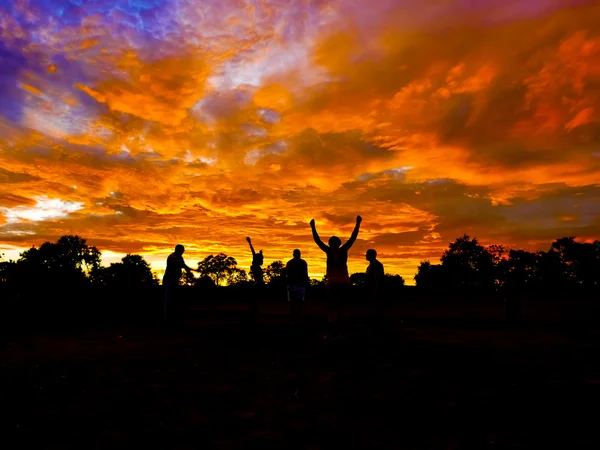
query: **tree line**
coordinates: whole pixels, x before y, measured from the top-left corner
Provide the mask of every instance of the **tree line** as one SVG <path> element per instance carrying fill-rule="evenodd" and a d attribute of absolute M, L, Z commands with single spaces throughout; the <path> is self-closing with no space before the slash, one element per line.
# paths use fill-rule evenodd
<path fill-rule="evenodd" d="M 21 253 L 17 261 L 7 261 L 0 258 L 0 284 L 12 291 L 27 290 L 30 286 L 42 287 L 50 291 L 54 288 L 62 290 L 76 290 L 84 285 L 124 289 L 132 289 L 158 286 L 159 282 L 150 265 L 141 255 L 128 254 L 119 261 L 106 266 L 102 266 L 101 252 L 94 246 L 89 245 L 85 239 L 76 235 L 64 235 L 55 242 L 45 242 L 39 247 L 33 247 Z M 245 269 L 239 267 L 236 259 L 223 253 L 209 255 L 197 264 L 199 277 L 186 272 L 181 280 L 181 285 L 205 288 L 219 286 L 246 287 L 252 285 L 252 280 Z M 285 286 L 285 265 L 282 260 L 272 261 L 265 269 L 264 274 L 266 286 Z M 364 284 L 364 272 L 351 275 L 352 284 L 359 285 Z M 387 277 L 397 285 L 404 285 L 404 280 L 398 275 L 390 275 Z M 325 285 L 326 277 L 321 280 L 311 279 L 311 286 Z"/>
<path fill-rule="evenodd" d="M 417 287 L 430 290 L 449 289 L 455 291 L 486 291 L 502 289 L 509 292 L 528 292 L 553 290 L 559 292 L 567 290 L 597 290 L 600 286 L 600 241 L 588 242 L 577 242 L 574 237 L 565 237 L 555 240 L 547 251 L 530 252 L 525 250 L 510 249 L 502 245 L 481 246 L 477 239 L 466 235 L 455 239 L 443 253 L 438 264 L 425 261 L 420 264 L 415 279 Z"/>
<path fill-rule="evenodd" d="M 439 265 L 423 260 L 414 276 L 418 290 L 477 291 L 507 290 L 526 292 L 548 290 L 582 289 L 587 290 L 600 288 L 600 241 L 588 242 L 577 242 L 574 237 L 565 237 L 555 240 L 547 251 L 532 252 L 508 248 L 502 245 L 482 246 L 476 238 L 465 235 L 451 242 L 440 258 Z M 47 242 L 24 251 L 16 261 L 8 261 L 0 258 L 0 285 L 5 295 L 10 292 L 23 294 L 30 290 L 59 291 L 65 293 L 87 286 L 133 290 L 158 286 L 159 282 L 150 265 L 141 255 L 127 254 L 118 262 L 102 267 L 101 253 L 96 247 L 88 244 L 86 239 L 73 235 L 64 235 L 55 242 Z M 205 288 L 219 286 L 248 287 L 253 282 L 246 271 L 239 267 L 234 257 L 220 253 L 208 256 L 198 263 L 199 278 L 187 273 L 181 280 L 183 285 Z M 265 281 L 268 286 L 277 287 L 285 286 L 285 264 L 281 261 L 274 261 L 265 268 Z M 386 274 L 386 282 L 391 291 L 404 286 L 404 280 L 398 275 Z M 365 273 L 353 273 L 350 278 L 353 285 L 359 288 L 364 284 Z M 321 280 L 311 279 L 311 287 L 323 287 L 326 277 Z"/>

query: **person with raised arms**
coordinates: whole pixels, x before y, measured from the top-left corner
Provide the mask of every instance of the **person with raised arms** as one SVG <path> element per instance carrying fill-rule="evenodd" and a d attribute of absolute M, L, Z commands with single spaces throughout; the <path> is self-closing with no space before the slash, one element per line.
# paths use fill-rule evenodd
<path fill-rule="evenodd" d="M 256 252 L 254 248 L 250 237 L 245 237 L 250 247 L 252 254 L 252 263 L 250 269 L 250 273 L 254 282 L 253 288 L 250 297 L 250 309 L 251 319 L 254 320 L 258 313 L 258 297 L 263 294 L 264 276 L 262 266 L 264 260 L 263 251 Z"/>
<path fill-rule="evenodd" d="M 335 235 L 328 239 L 328 245 L 324 244 L 320 238 L 316 229 L 315 220 L 311 219 L 310 224 L 314 241 L 327 256 L 326 263 L 326 275 L 327 279 L 326 283 L 329 312 L 329 324 L 330 328 L 329 332 L 325 337 L 328 339 L 336 339 L 340 337 L 339 328 L 339 318 L 343 303 L 350 284 L 347 262 L 348 258 L 348 252 L 356 240 L 358 236 L 362 219 L 360 215 L 356 217 L 355 227 L 350 237 L 346 243 L 342 244 L 341 239 Z"/>

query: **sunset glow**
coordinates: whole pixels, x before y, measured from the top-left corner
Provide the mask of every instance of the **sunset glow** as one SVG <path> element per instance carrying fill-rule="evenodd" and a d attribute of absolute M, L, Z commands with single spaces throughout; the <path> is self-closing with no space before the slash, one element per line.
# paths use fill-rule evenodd
<path fill-rule="evenodd" d="M 21 250 L 67 234 L 78 234 L 106 253 L 105 264 L 126 253 L 142 253 L 158 272 L 176 243 L 184 243 L 189 266 L 215 252 L 226 252 L 247 270 L 252 260 L 245 236 L 265 253 L 265 264 L 291 258 L 293 248 L 300 248 L 314 278 L 324 274 L 324 256 L 313 242 L 308 223 L 313 217 L 324 240 L 333 234 L 348 239 L 357 213 L 363 217 L 361 232 L 349 258 L 350 272 L 365 271 L 365 249 L 376 248 L 387 272 L 401 274 L 410 285 L 420 260 L 437 260 L 448 243 L 466 232 L 483 243 L 545 251 L 555 238 L 572 235 L 584 240 L 600 237 L 600 1 L 537 0 L 140 0 L 118 1 L 0 0 L 0 252 L 15 258 Z"/>

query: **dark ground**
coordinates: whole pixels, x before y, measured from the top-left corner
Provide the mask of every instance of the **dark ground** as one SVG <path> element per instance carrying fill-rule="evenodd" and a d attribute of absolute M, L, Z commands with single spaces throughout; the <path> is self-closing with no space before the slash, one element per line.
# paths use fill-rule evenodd
<path fill-rule="evenodd" d="M 365 328 L 365 311 L 351 310 L 346 340 L 323 341 L 323 309 L 311 308 L 304 332 L 291 336 L 284 305 L 264 307 L 258 324 L 252 327 L 241 322 L 243 310 L 216 311 L 187 310 L 185 323 L 178 327 L 134 326 L 113 329 L 5 337 L 0 352 L 0 413 L 5 417 L 0 426 L 6 448 L 163 448 L 311 448 L 400 448 L 547 449 L 599 448 L 600 369 L 597 363 L 600 337 L 593 322 L 526 321 L 508 328 L 494 313 L 475 317 L 459 316 L 436 319 L 436 311 L 392 311 L 388 330 Z"/>

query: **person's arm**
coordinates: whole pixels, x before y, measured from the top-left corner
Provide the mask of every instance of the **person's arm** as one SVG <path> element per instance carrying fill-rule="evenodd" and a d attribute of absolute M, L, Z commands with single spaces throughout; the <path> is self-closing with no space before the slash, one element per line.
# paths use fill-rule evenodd
<path fill-rule="evenodd" d="M 313 218 L 310 222 L 310 224 L 312 231 L 313 238 L 315 242 L 319 247 L 322 251 L 327 252 L 329 247 L 325 245 L 321 240 L 317 232 L 315 222 Z"/>
<path fill-rule="evenodd" d="M 362 221 L 362 218 L 359 214 L 356 219 L 356 224 L 351 236 L 348 240 L 342 247 L 343 249 L 348 250 L 350 249 L 356 240 L 359 233 L 360 227 L 360 225 Z"/>
<path fill-rule="evenodd" d="M 192 269 L 186 265 L 186 264 L 183 258 L 181 258 L 181 267 L 188 272 L 188 273 L 192 271 Z"/>
<path fill-rule="evenodd" d="M 249 244 L 250 248 L 252 252 L 252 254 L 254 257 L 256 253 L 251 242 L 251 241 L 250 237 L 246 237 L 246 239 Z"/>

